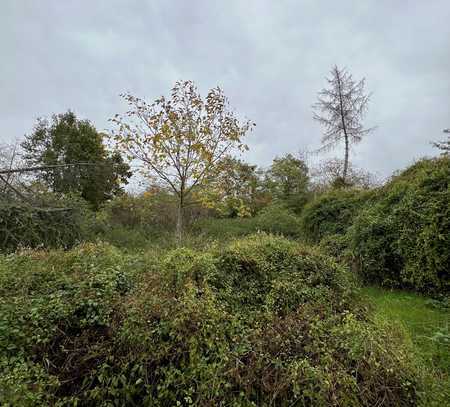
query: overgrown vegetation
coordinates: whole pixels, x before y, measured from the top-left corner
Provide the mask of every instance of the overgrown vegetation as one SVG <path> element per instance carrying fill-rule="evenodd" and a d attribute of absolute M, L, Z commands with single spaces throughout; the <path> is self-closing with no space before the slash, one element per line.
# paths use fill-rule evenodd
<path fill-rule="evenodd" d="M 373 195 L 373 191 L 368 191 L 356 189 L 334 189 L 321 195 L 316 199 L 309 203 L 303 210 L 301 220 L 301 228 L 304 238 L 313 243 L 318 243 L 326 237 L 345 234 L 347 230 L 367 200 Z"/>
<path fill-rule="evenodd" d="M 81 242 L 92 238 L 94 230 L 94 215 L 90 209 L 87 202 L 76 196 L 60 196 L 47 191 L 40 194 L 42 206 L 33 206 L 29 204 L 15 201 L 0 201 L 0 252 L 11 252 L 23 248 L 69 248 Z"/>
<path fill-rule="evenodd" d="M 449 205 L 450 199 L 450 159 L 446 155 L 439 158 L 421 160 L 395 177 L 385 185 L 371 191 L 353 190 L 338 190 L 323 194 L 304 209 L 302 216 L 302 230 L 306 238 L 312 242 L 319 243 L 334 254 L 343 257 L 353 265 L 366 282 L 396 287 L 412 288 L 419 291 L 433 293 L 439 292 L 448 293 L 449 289 L 450 241 Z"/>
<path fill-rule="evenodd" d="M 303 405 L 374 405 L 382 402 L 388 405 L 415 405 L 423 395 L 423 380 L 400 333 L 392 326 L 375 324 L 358 299 L 356 286 L 347 269 L 314 249 L 284 239 L 263 234 L 256 234 L 230 244 L 222 252 L 212 248 L 201 253 L 181 247 L 156 258 L 152 254 L 127 257 L 111 246 L 86 244 L 68 252 L 54 251 L 23 252 L 3 257 L 1 263 L 1 385 L 3 402 L 15 405 L 39 404 L 126 405 L 282 405 L 296 403 Z M 25 272 L 16 273 L 18 267 Z"/>
<path fill-rule="evenodd" d="M 349 231 L 349 240 L 351 249 L 359 264 L 359 270 L 365 280 L 392 286 L 413 288 L 425 292 L 449 292 L 450 288 L 449 270 L 450 260 L 450 189 L 449 185 L 450 175 L 450 157 L 443 157 L 420 161 L 397 176 L 389 183 L 377 191 L 376 201 L 362 210 Z"/>
<path fill-rule="evenodd" d="M 219 219 L 211 218 L 201 219 L 194 223 L 192 227 L 192 232 L 217 239 L 224 240 L 236 237 L 244 236 L 258 231 L 262 231 L 288 237 L 295 238 L 300 236 L 299 220 L 293 212 L 281 205 L 270 205 L 261 210 L 254 218 L 245 218 Z"/>
<path fill-rule="evenodd" d="M 214 406 L 442 406 L 447 401 L 449 380 L 448 323 L 450 249 L 450 159 L 445 149 L 439 158 L 422 159 L 381 186 L 368 171 L 351 166 L 348 148 L 370 131 L 361 125 L 369 97 L 364 90 L 364 81 L 354 82 L 349 73 L 334 67 L 331 88 L 320 93 L 315 118 L 324 125 L 323 148 L 345 142 L 345 160 L 333 159 L 310 171 L 305 154 L 277 156 L 270 167 L 262 169 L 229 155 L 234 149 L 247 149 L 241 140 L 255 124 L 237 119 L 221 89 L 214 87 L 203 101 L 192 81 L 177 82 L 169 98 L 160 97 L 151 105 L 131 95 L 124 96 L 132 110 L 111 120 L 118 126 L 111 138 L 129 160 L 139 160 L 148 183 L 141 193 L 125 193 L 121 187 L 131 174 L 122 156 L 104 145 L 104 137 L 89 121 L 77 119 L 73 112 L 53 116 L 51 124 L 41 119 L 22 145 L 0 151 L 0 400 L 1 406 Z M 389 292 L 364 284 L 404 289 Z M 405 289 L 432 295 L 428 299 Z"/>

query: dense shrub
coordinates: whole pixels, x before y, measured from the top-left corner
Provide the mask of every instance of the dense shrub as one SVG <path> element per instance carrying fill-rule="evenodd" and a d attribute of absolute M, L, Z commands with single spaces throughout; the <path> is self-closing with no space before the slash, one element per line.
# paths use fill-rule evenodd
<path fill-rule="evenodd" d="M 324 251 L 351 264 L 367 282 L 389 286 L 411 288 L 419 291 L 448 293 L 450 289 L 449 271 L 450 267 L 450 190 L 449 186 L 450 174 L 450 158 L 445 156 L 433 159 L 423 159 L 396 176 L 386 185 L 370 191 L 338 190 L 324 194 L 306 206 L 301 219 L 302 232 L 306 239 L 319 244 Z"/>
<path fill-rule="evenodd" d="M 125 194 L 115 198 L 104 205 L 101 211 L 97 213 L 94 231 L 96 237 L 100 240 L 109 242 L 118 247 L 129 250 L 141 250 L 156 246 L 170 247 L 177 243 L 175 236 L 175 227 L 177 215 L 177 203 L 174 195 L 159 189 L 137 195 Z M 197 204 L 187 205 L 184 211 L 185 238 L 190 239 L 189 233 L 191 224 L 204 216 L 208 210 Z M 195 233 L 199 235 L 198 228 L 194 228 Z"/>
<path fill-rule="evenodd" d="M 288 237 L 298 237 L 300 233 L 300 225 L 299 218 L 290 210 L 283 206 L 273 204 L 261 210 L 255 218 L 255 224 L 257 229 L 264 232 L 282 235 Z"/>
<path fill-rule="evenodd" d="M 170 194 L 161 191 L 152 193 L 148 192 L 138 195 L 124 194 L 106 203 L 103 207 L 99 217 L 108 225 L 129 228 L 140 228 L 147 231 L 158 231 L 165 228 L 174 228 L 176 220 L 176 203 Z"/>
<path fill-rule="evenodd" d="M 322 252 L 334 257 L 337 261 L 351 265 L 352 258 L 348 248 L 349 244 L 349 239 L 347 234 L 338 233 L 338 234 L 327 235 L 321 239 L 317 246 L 322 250 Z"/>
<path fill-rule="evenodd" d="M 174 195 L 164 190 L 158 189 L 154 189 L 138 195 L 126 194 L 116 197 L 104 205 L 98 217 L 106 229 L 110 227 L 129 229 L 139 229 L 148 236 L 157 236 L 160 232 L 169 230 L 174 231 L 177 218 L 177 200 Z M 188 204 L 184 209 L 184 220 L 185 226 L 189 225 L 201 216 L 209 211 L 198 204 Z"/>
<path fill-rule="evenodd" d="M 109 335 L 110 327 L 116 317 L 115 310 L 124 294 L 128 292 L 132 285 L 131 273 L 125 273 L 124 267 L 127 260 L 116 250 L 108 246 L 87 244 L 68 252 L 27 251 L 2 257 L 0 263 L 0 372 L 0 404 L 13 405 L 48 405 L 61 393 L 70 392 L 70 388 L 83 382 L 85 372 L 89 372 L 96 365 L 95 354 Z"/>
<path fill-rule="evenodd" d="M 62 247 L 69 248 L 87 238 L 91 232 L 89 223 L 92 215 L 86 204 L 79 199 L 67 198 L 61 198 L 56 205 L 45 208 L 33 207 L 24 204 L 4 203 L 0 205 L 0 251 L 9 252 L 21 247 L 35 248 L 40 247 Z"/>
<path fill-rule="evenodd" d="M 372 191 L 353 189 L 336 189 L 323 194 L 305 206 L 301 218 L 301 230 L 303 235 L 306 240 L 316 243 L 320 242 L 323 238 L 332 235 L 336 235 L 345 234 L 348 228 L 359 211 L 363 206 L 372 196 Z"/>
<path fill-rule="evenodd" d="M 84 245 L 67 252 L 26 252 L 0 257 L 0 401 L 1 405 L 162 405 L 238 406 L 301 405 L 334 406 L 417 405 L 422 383 L 400 334 L 391 328 L 377 325 L 368 318 L 357 297 L 356 288 L 348 271 L 317 251 L 279 237 L 257 234 L 231 243 L 223 252 L 213 248 L 200 253 L 180 247 L 156 259 L 154 253 L 138 256 L 125 256 L 109 245 Z"/>
<path fill-rule="evenodd" d="M 211 284 L 219 288 L 219 296 L 225 298 L 227 303 L 234 304 L 240 309 L 247 306 L 258 309 L 262 306 L 269 306 L 272 312 L 277 308 L 288 310 L 295 309 L 302 304 L 313 301 L 326 302 L 330 305 L 347 304 L 355 288 L 355 284 L 349 273 L 330 258 L 313 249 L 301 246 L 297 243 L 285 239 L 268 236 L 264 234 L 256 234 L 241 240 L 231 242 L 228 247 L 222 250 L 219 256 L 219 272 L 216 280 Z"/>
<path fill-rule="evenodd" d="M 422 160 L 392 179 L 392 181 L 378 190 L 374 202 L 366 207 L 358 216 L 348 234 L 351 249 L 358 262 L 361 274 L 368 282 L 376 282 L 386 285 L 408 287 L 427 292 L 439 291 L 447 293 L 450 289 L 449 271 L 450 267 L 450 157 Z"/>

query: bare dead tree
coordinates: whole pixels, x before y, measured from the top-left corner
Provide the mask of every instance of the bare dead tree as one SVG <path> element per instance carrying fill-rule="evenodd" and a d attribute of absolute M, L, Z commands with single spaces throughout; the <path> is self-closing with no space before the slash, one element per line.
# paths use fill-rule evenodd
<path fill-rule="evenodd" d="M 349 167 L 349 153 L 350 145 L 360 142 L 364 136 L 371 132 L 374 128 L 364 128 L 362 121 L 367 111 L 369 101 L 371 94 L 365 93 L 365 77 L 357 83 L 346 69 L 340 69 L 335 65 L 330 73 L 332 75 L 326 79 L 328 83 L 328 87 L 321 90 L 318 94 L 318 100 L 313 106 L 314 111 L 313 118 L 321 124 L 323 128 L 322 146 L 318 151 L 327 151 L 332 149 L 342 141 L 344 141 L 345 145 L 344 167 L 342 177 L 344 182 L 346 181 Z"/>

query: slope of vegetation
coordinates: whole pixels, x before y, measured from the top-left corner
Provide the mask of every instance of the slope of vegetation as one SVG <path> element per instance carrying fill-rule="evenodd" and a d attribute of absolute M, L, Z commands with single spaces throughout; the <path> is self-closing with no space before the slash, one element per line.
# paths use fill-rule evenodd
<path fill-rule="evenodd" d="M 0 266 L 0 383 L 2 403 L 8 405 L 234 405 L 355 405 L 416 405 L 424 396 L 425 384 L 423 371 L 419 370 L 401 330 L 372 318 L 359 298 L 357 286 L 348 270 L 317 250 L 282 238 L 263 234 L 256 234 L 230 243 L 222 251 L 212 247 L 201 252 L 180 248 L 158 255 L 153 251 L 140 255 L 126 255 L 108 244 L 85 244 L 68 251 L 26 251 L 1 257 Z"/>
<path fill-rule="evenodd" d="M 374 129 L 363 124 L 370 97 L 363 79 L 356 81 L 348 70 L 334 67 L 314 106 L 313 118 L 322 125 L 322 151 L 344 145 L 344 160 L 334 159 L 309 169 L 305 155 L 284 154 L 264 169 L 238 159 L 234 154 L 248 149 L 244 138 L 256 125 L 234 112 L 221 88 L 215 86 L 203 98 L 193 81 L 177 81 L 169 94 L 148 102 L 131 94 L 121 94 L 129 108 L 109 121 L 115 127 L 107 134 L 98 131 L 90 121 L 78 118 L 72 111 L 38 120 L 32 132 L 19 144 L 0 151 L 0 406 L 444 406 L 448 402 L 449 372 L 448 297 L 450 290 L 450 160 L 445 142 L 435 144 L 444 154 L 439 158 L 421 160 L 380 187 L 369 173 L 350 164 L 350 149 Z M 148 183 L 141 194 L 126 193 L 123 187 L 132 175 L 131 163 Z M 404 291 L 386 291 L 379 286 L 396 287 Z M 434 296 L 427 299 L 412 291 Z"/>

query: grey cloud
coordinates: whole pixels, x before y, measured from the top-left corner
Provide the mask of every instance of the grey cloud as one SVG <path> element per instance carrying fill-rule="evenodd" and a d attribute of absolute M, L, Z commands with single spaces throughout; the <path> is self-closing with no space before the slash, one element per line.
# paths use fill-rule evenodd
<path fill-rule="evenodd" d="M 0 66 L 0 140 L 6 140 L 18 137 L 31 130 L 36 117 L 73 109 L 82 116 L 90 119 L 101 129 L 108 128 L 108 118 L 125 109 L 117 94 L 127 90 L 150 100 L 167 92 L 177 79 L 194 79 L 203 92 L 216 85 L 223 87 L 236 111 L 258 123 L 248 141 L 251 148 L 244 158 L 261 165 L 268 165 L 274 156 L 301 149 L 314 149 L 320 145 L 320 127 L 312 120 L 311 107 L 317 93 L 325 84 L 324 78 L 333 64 L 348 67 L 357 79 L 366 76 L 368 89 L 374 92 L 366 125 L 379 125 L 377 131 L 355 148 L 352 157 L 355 163 L 385 176 L 422 155 L 435 154 L 428 141 L 442 138 L 441 129 L 450 126 L 450 5 L 447 0 L 413 1 L 238 1 L 103 1 L 3 0 L 0 4 L 0 47 L 2 58 Z"/>

